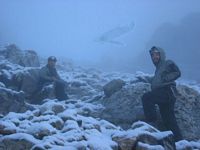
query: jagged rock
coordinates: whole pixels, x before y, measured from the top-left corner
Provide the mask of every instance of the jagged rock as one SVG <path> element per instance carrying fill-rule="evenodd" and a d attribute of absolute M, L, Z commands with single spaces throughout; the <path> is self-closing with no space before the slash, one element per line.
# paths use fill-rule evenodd
<path fill-rule="evenodd" d="M 118 143 L 118 147 L 120 147 L 117 149 L 122 150 L 133 150 L 137 142 L 137 141 L 136 137 L 116 137 L 112 139 Z"/>
<path fill-rule="evenodd" d="M 52 148 L 50 147 L 46 147 L 38 145 L 34 146 L 33 146 L 31 150 L 46 150 L 48 148 Z"/>
<path fill-rule="evenodd" d="M 166 150 L 160 145 L 150 145 L 145 143 L 139 142 L 138 141 L 137 146 L 135 149 L 138 150 Z M 171 149 L 166 149 L 169 150 Z"/>
<path fill-rule="evenodd" d="M 52 100 L 53 101 L 47 101 L 49 102 L 45 103 L 39 107 L 39 109 L 41 113 L 42 114 L 43 114 L 47 111 L 52 111 L 56 114 L 63 112 L 65 109 L 65 108 L 62 104 L 56 103 L 56 102 Z"/>
<path fill-rule="evenodd" d="M 13 134 L 16 133 L 16 127 L 12 122 L 0 121 L 0 134 L 5 135 Z"/>
<path fill-rule="evenodd" d="M 162 133 L 158 130 L 157 130 L 153 127 L 141 121 L 134 123 L 131 128 L 134 130 L 132 130 L 130 129 L 123 133 L 118 135 L 119 134 L 114 135 L 116 134 L 113 135 L 112 139 L 117 142 L 120 150 L 130 150 L 134 149 L 139 150 L 146 150 L 156 148 L 161 148 L 161 150 L 167 149 L 168 150 L 174 150 L 176 149 L 174 140 L 172 132 L 166 131 L 168 132 L 162 132 Z"/>
<path fill-rule="evenodd" d="M 39 67 L 40 66 L 39 59 L 37 53 L 33 50 L 25 50 L 24 53 L 22 63 L 21 65 L 27 67 Z"/>
<path fill-rule="evenodd" d="M 123 80 L 119 79 L 115 79 L 111 81 L 110 82 L 103 86 L 104 94 L 108 97 L 109 97 L 114 93 L 120 90 L 125 84 L 125 82 Z"/>
<path fill-rule="evenodd" d="M 175 107 L 175 112 L 177 119 L 179 125 L 184 138 L 189 140 L 200 139 L 200 93 L 193 89 L 184 85 L 178 85 L 178 92 L 177 99 Z"/>
<path fill-rule="evenodd" d="M 144 115 L 142 106 L 141 99 L 142 96 L 145 92 L 150 90 L 150 88 L 149 84 L 143 83 L 136 83 L 138 84 L 133 84 L 125 86 L 119 91 L 113 94 L 111 97 L 102 99 L 101 102 L 105 107 L 105 108 L 101 114 L 99 115 L 103 118 L 115 124 L 119 125 L 124 128 L 128 129 L 132 123 L 138 120 L 144 120 Z"/>
<path fill-rule="evenodd" d="M 63 127 L 62 132 L 67 132 L 71 130 L 79 130 L 79 127 L 77 122 L 73 120 L 67 120 L 64 125 L 64 129 Z"/>
<path fill-rule="evenodd" d="M 36 52 L 32 50 L 28 50 L 24 51 L 20 50 L 15 44 L 13 44 L 6 46 L 5 49 L 0 51 L 0 55 L 3 56 L 5 56 L 3 57 L 13 63 L 18 64 L 25 67 L 38 67 L 39 65 L 39 59 Z"/>
<path fill-rule="evenodd" d="M 178 142 L 176 142 L 176 144 L 177 150 L 199 150 L 200 148 L 200 143 L 199 142 L 191 141 L 190 142 L 186 140 L 182 140 Z"/>
<path fill-rule="evenodd" d="M 74 110 L 70 110 L 66 109 L 65 111 L 58 114 L 59 117 L 65 122 L 68 120 L 76 120 L 77 114 L 78 113 Z"/>
<path fill-rule="evenodd" d="M 153 145 L 162 145 L 163 148 L 169 150 L 173 150 L 177 149 L 175 147 L 175 143 L 174 138 L 172 132 L 170 134 L 168 131 L 166 135 L 163 131 L 163 133 L 165 136 L 157 138 L 154 134 L 150 135 L 152 134 L 147 134 L 145 133 L 141 134 L 137 137 L 137 141 L 139 141 L 146 144 Z"/>
<path fill-rule="evenodd" d="M 5 71 L 1 69 L 0 74 L 0 80 L 2 84 L 0 85 L 2 85 L 3 83 L 4 87 L 11 85 L 11 80 L 5 72 Z"/>
<path fill-rule="evenodd" d="M 64 126 L 64 122 L 59 118 L 55 119 L 53 119 L 48 122 L 52 125 L 52 126 L 58 130 L 61 130 Z"/>
<path fill-rule="evenodd" d="M 1 102 L 0 113 L 2 114 L 6 114 L 10 112 L 26 112 L 24 111 L 28 110 L 28 106 L 25 104 L 25 100 L 24 93 L 22 92 L 18 92 L 11 90 L 10 90 L 6 88 L 0 87 L 0 104 Z"/>
<path fill-rule="evenodd" d="M 46 136 L 49 136 L 56 133 L 56 129 L 52 127 L 49 123 L 45 122 L 40 122 L 42 123 L 34 123 L 28 128 L 27 129 L 27 133 L 28 133 L 34 136 L 35 138 L 40 139 L 41 139 Z"/>
<path fill-rule="evenodd" d="M 34 145 L 38 143 L 38 141 L 32 136 L 28 134 L 24 133 L 15 133 L 17 134 L 8 135 L 1 138 L 0 139 L 0 149 L 3 150 L 30 150 L 33 146 Z"/>
<path fill-rule="evenodd" d="M 101 99 L 100 103 L 104 105 L 105 109 L 99 115 L 99 117 L 103 118 L 109 121 L 126 129 L 128 129 L 132 123 L 138 120 L 145 120 L 141 100 L 142 95 L 146 92 L 150 90 L 150 86 L 148 83 L 140 82 L 135 83 L 124 86 L 121 90 L 116 92 L 108 98 Z M 195 139 L 199 139 L 200 137 L 200 93 L 199 93 L 193 89 L 183 85 L 178 85 L 177 87 L 179 94 L 177 96 L 177 100 L 175 106 L 175 114 L 177 119 L 178 125 L 179 125 L 184 138 L 190 140 Z M 166 130 L 162 123 L 160 115 L 158 110 L 158 125 L 159 129 Z"/>
<path fill-rule="evenodd" d="M 21 74 L 21 83 L 20 87 L 21 87 L 20 89 L 25 92 L 28 97 L 29 95 L 29 99 L 32 95 L 33 97 L 34 92 L 36 92 L 39 87 L 39 68 L 32 68 L 34 69 L 30 69 L 26 71 L 22 76 Z"/>
<path fill-rule="evenodd" d="M 7 87 L 9 87 L 13 85 L 12 81 L 12 77 L 14 73 L 15 72 L 16 72 L 21 69 L 19 65 L 15 66 L 13 66 L 13 64 L 6 60 L 5 61 L 3 57 L 2 59 L 4 60 L 0 61 L 0 81 Z"/>
<path fill-rule="evenodd" d="M 92 88 L 89 86 L 82 86 L 78 87 L 72 83 L 72 85 L 70 82 L 69 87 L 67 87 L 67 93 L 70 95 L 74 95 L 72 96 L 78 99 L 80 99 L 84 97 L 92 96 L 94 94 L 93 92 L 93 88 Z"/>
<path fill-rule="evenodd" d="M 4 83 L 0 82 L 0 87 L 6 88 L 5 87 Z"/>
<path fill-rule="evenodd" d="M 46 99 L 55 99 L 56 97 L 55 98 L 54 85 L 52 84 L 48 84 L 50 85 L 44 85 L 46 86 L 42 87 L 42 89 L 37 91 L 37 92 L 30 97 L 27 98 L 30 100 L 30 103 L 35 104 L 40 104 L 44 103 Z"/>

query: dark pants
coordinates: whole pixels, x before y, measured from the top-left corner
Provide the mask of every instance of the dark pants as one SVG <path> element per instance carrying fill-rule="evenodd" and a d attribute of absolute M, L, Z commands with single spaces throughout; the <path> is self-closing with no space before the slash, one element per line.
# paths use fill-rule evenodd
<path fill-rule="evenodd" d="M 181 136 L 180 130 L 177 124 L 174 112 L 174 106 L 176 99 L 170 87 L 165 87 L 167 88 L 162 88 L 154 90 L 153 90 L 150 92 L 145 93 L 142 98 L 143 107 L 145 116 L 148 122 L 156 122 L 157 119 L 156 112 L 155 104 L 157 104 L 159 107 L 160 112 L 163 122 L 167 129 L 172 131 L 175 137 L 176 142 L 177 141 L 182 139 L 182 134 Z"/>
<path fill-rule="evenodd" d="M 65 91 L 65 85 L 66 85 L 64 81 L 62 80 L 58 80 L 54 82 L 55 90 L 55 95 L 58 100 L 64 100 L 68 99 L 68 97 Z"/>

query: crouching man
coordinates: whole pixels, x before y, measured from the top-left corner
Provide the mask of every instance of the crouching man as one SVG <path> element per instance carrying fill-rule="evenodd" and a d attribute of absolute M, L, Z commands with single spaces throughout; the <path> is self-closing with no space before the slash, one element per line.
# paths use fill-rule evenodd
<path fill-rule="evenodd" d="M 56 57 L 52 56 L 51 55 L 48 59 L 47 65 L 41 68 L 39 73 L 40 79 L 40 87 L 44 87 L 42 86 L 47 85 L 52 83 L 54 84 L 55 94 L 56 98 L 59 100 L 64 100 L 68 99 L 68 97 L 66 93 L 65 92 L 65 86 L 66 84 L 64 80 L 62 80 L 58 74 L 55 66 L 57 61 Z"/>
<path fill-rule="evenodd" d="M 177 66 L 174 62 L 170 60 L 166 60 L 165 55 L 165 53 L 161 48 L 153 46 L 150 51 L 150 54 L 152 61 L 156 68 L 154 76 L 152 79 L 151 84 L 151 91 L 144 94 L 142 98 L 143 107 L 145 116 L 148 124 L 155 124 L 157 119 L 156 114 L 156 110 L 155 105 L 156 103 L 159 107 L 160 112 L 163 122 L 167 129 L 172 131 L 175 137 L 175 140 L 178 141 L 182 139 L 182 136 L 175 117 L 174 110 L 174 106 L 176 99 L 174 93 L 176 86 L 175 80 L 181 76 L 181 72 Z"/>

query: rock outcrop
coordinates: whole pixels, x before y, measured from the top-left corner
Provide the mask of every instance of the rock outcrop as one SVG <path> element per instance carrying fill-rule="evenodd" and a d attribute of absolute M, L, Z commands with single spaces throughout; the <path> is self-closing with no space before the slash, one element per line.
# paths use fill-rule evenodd
<path fill-rule="evenodd" d="M 114 93 L 120 90 L 125 84 L 125 82 L 123 80 L 119 79 L 115 79 L 111 81 L 104 86 L 103 87 L 104 93 L 106 97 L 109 97 Z"/>
<path fill-rule="evenodd" d="M 26 67 L 38 67 L 40 65 L 38 56 L 36 52 L 32 50 L 27 50 L 23 51 L 18 48 L 15 44 L 13 44 L 6 46 L 5 49 L 0 51 L 0 55 L 4 57 L 6 59 L 13 63 Z"/>
<path fill-rule="evenodd" d="M 109 98 L 105 97 L 101 99 L 101 104 L 105 105 L 105 108 L 100 116 L 105 119 L 108 120 L 117 125 L 119 125 L 126 129 L 130 128 L 131 124 L 136 121 L 141 120 L 145 120 L 141 100 L 142 95 L 146 92 L 150 90 L 150 86 L 148 83 L 140 82 L 133 82 L 135 83 L 130 83 L 125 86 L 120 90 L 112 94 Z M 175 106 L 175 114 L 179 125 L 183 135 L 185 139 L 190 139 L 188 140 L 196 139 L 200 138 L 199 134 L 200 128 L 200 93 L 189 87 L 184 85 L 179 84 L 177 87 L 179 93 L 177 96 L 177 100 Z M 158 113 L 158 127 L 164 131 L 165 129 L 161 120 L 160 114 Z M 159 108 L 158 111 L 159 112 Z"/>
<path fill-rule="evenodd" d="M 18 92 L 2 87 L 0 87 L 0 101 L 1 105 L 0 110 L 0 114 L 6 114 L 10 112 L 25 112 L 29 108 L 25 103 L 25 101 L 24 92 Z"/>

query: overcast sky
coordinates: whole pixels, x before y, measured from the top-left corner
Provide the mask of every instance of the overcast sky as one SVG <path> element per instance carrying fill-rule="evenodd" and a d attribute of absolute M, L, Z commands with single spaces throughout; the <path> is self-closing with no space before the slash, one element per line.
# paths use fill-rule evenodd
<path fill-rule="evenodd" d="M 107 67 L 116 71 L 119 66 L 126 68 L 126 66 L 131 65 L 128 60 L 135 59 L 141 51 L 148 49 L 147 44 L 155 31 L 163 23 L 179 24 L 184 17 L 192 13 L 200 12 L 200 0 L 119 0 L 0 0 L 0 44 L 5 45 L 8 43 L 16 43 L 20 49 L 32 49 L 38 52 L 39 55 L 45 56 L 54 55 L 58 57 L 66 57 L 80 63 Z M 114 40 L 124 44 L 121 45 L 108 42 L 103 43 L 95 41 L 105 33 L 119 27 L 127 27 L 132 23 L 134 23 L 134 28 L 121 36 L 115 38 Z"/>

